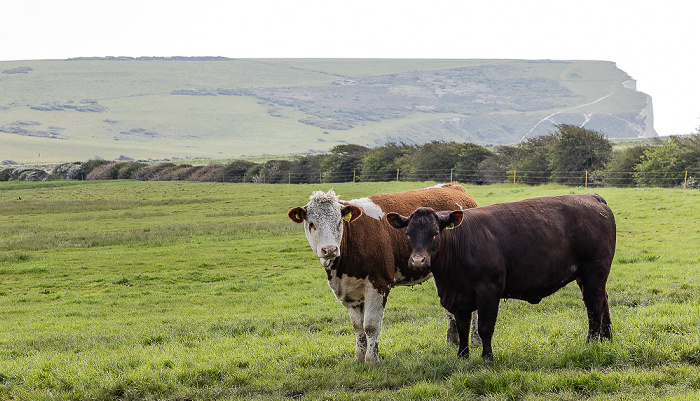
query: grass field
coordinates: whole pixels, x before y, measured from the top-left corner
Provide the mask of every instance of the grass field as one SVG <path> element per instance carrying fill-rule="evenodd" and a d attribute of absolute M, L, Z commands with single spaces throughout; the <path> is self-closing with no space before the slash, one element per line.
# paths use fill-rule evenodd
<path fill-rule="evenodd" d="M 354 362 L 354 334 L 346 312 L 327 287 L 325 273 L 309 248 L 301 228 L 286 218 L 287 208 L 305 204 L 312 190 L 329 189 L 331 185 L 279 185 L 178 182 L 100 181 L 84 182 L 0 183 L 0 399 L 44 400 L 331 399 L 437 399 L 450 398 L 543 400 L 700 398 L 700 226 L 700 191 L 673 189 L 598 189 L 617 215 L 618 247 L 608 286 L 614 342 L 585 344 L 587 322 L 579 291 L 574 283 L 535 306 L 516 300 L 502 301 L 494 339 L 495 363 L 486 365 L 474 352 L 469 360 L 457 360 L 455 348 L 446 344 L 444 315 L 432 284 L 394 289 L 389 298 L 380 343 L 380 364 L 371 366 Z M 545 195 L 592 192 L 588 189 L 556 186 L 528 187 L 503 185 L 466 187 L 481 205 Z M 424 187 L 432 183 L 393 183 L 333 184 L 343 199 Z"/>

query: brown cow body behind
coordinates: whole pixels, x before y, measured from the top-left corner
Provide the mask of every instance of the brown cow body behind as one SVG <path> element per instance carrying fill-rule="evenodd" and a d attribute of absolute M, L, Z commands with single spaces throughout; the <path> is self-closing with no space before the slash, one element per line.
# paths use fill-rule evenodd
<path fill-rule="evenodd" d="M 454 212 L 437 212 L 428 208 L 417 209 L 409 218 L 393 213 L 387 214 L 387 222 L 396 228 L 406 228 L 413 249 L 409 264 L 415 268 L 425 267 L 432 271 L 443 307 L 455 315 L 460 336 L 469 328 L 471 311 L 479 311 L 478 331 L 483 343 L 482 358 L 493 360 L 491 342 L 501 298 L 516 298 L 536 304 L 575 279 L 581 289 L 589 323 L 588 340 L 601 338 L 612 339 L 611 324 L 607 298 L 606 283 L 615 252 L 616 228 L 613 214 L 603 198 L 597 195 L 567 195 L 532 199 Z M 460 341 L 459 355 L 467 358 L 469 350 L 465 341 Z"/>
<path fill-rule="evenodd" d="M 306 236 L 312 249 L 319 258 L 327 273 L 328 283 L 335 295 L 348 310 L 356 335 L 356 359 L 371 362 L 378 360 L 378 338 L 381 328 L 384 310 L 388 294 L 393 286 L 418 284 L 431 278 L 430 271 L 423 268 L 412 268 L 407 264 L 411 252 L 406 236 L 383 223 L 386 210 L 398 210 L 403 213 L 409 213 L 421 206 L 428 206 L 438 210 L 450 210 L 476 207 L 476 201 L 459 185 L 447 184 L 420 190 L 378 195 L 342 202 L 332 190 L 327 193 L 320 191 L 314 192 L 306 206 L 292 208 L 288 213 L 289 218 L 296 223 L 304 223 Z"/>

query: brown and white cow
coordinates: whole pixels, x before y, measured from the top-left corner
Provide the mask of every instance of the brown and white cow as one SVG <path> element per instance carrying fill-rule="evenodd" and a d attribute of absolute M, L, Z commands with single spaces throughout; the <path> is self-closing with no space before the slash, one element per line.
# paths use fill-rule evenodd
<path fill-rule="evenodd" d="M 383 219 L 387 210 L 409 213 L 421 206 L 429 206 L 437 210 L 450 210 L 476 207 L 476 201 L 458 184 L 445 184 L 420 190 L 378 195 L 342 202 L 332 189 L 327 193 L 316 191 L 310 197 L 307 205 L 290 209 L 288 213 L 289 218 L 296 223 L 304 223 L 305 231 L 310 246 L 326 270 L 328 282 L 335 295 L 348 310 L 356 335 L 355 355 L 358 360 L 369 362 L 378 361 L 378 341 L 387 297 L 392 287 L 398 285 L 415 285 L 427 280 L 432 276 L 427 269 L 409 267 L 408 262 L 410 250 L 406 236 L 387 226 Z M 456 331 L 453 326 L 453 332 L 456 338 Z"/>
<path fill-rule="evenodd" d="M 616 226 L 613 214 L 604 199 L 598 195 L 567 195 L 553 197 L 538 198 L 471 209 L 446 212 L 420 207 L 407 218 L 396 213 L 388 213 L 386 218 L 391 227 L 405 228 L 413 250 L 408 264 L 415 268 L 426 268 L 432 271 L 442 306 L 455 315 L 460 339 L 469 329 L 471 312 L 478 309 L 479 315 L 478 331 L 483 343 L 482 358 L 493 361 L 491 342 L 500 298 L 516 298 L 535 304 L 575 279 L 581 290 L 589 321 L 588 339 L 612 339 L 606 284 L 614 256 L 616 241 Z M 468 358 L 469 350 L 466 341 L 460 340 L 459 355 Z"/>

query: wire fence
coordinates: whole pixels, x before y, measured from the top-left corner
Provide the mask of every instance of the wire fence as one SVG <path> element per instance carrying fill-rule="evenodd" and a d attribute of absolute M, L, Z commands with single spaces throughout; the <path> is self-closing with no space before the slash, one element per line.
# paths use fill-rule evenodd
<path fill-rule="evenodd" d="M 665 187 L 700 188 L 700 170 L 640 172 L 636 171 L 568 171 L 562 172 L 519 170 L 477 170 L 469 171 L 452 169 L 432 170 L 398 170 L 374 172 L 363 175 L 358 171 L 304 172 L 261 172 L 252 176 L 244 174 L 221 174 L 221 182 L 279 183 L 300 184 L 354 182 L 424 181 L 450 182 L 455 181 L 464 183 L 485 184 L 505 183 L 535 185 L 550 183 L 558 183 L 571 186 L 592 187 Z"/>

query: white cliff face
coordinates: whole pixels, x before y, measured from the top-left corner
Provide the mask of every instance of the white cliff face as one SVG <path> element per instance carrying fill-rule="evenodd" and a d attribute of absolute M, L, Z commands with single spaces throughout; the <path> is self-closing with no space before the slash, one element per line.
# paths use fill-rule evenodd
<path fill-rule="evenodd" d="M 654 128 L 653 107 L 652 104 L 652 100 L 651 96 L 647 96 L 645 107 L 640 111 L 637 117 L 641 130 L 638 135 L 639 138 L 650 138 L 657 137 L 658 135 Z"/>

